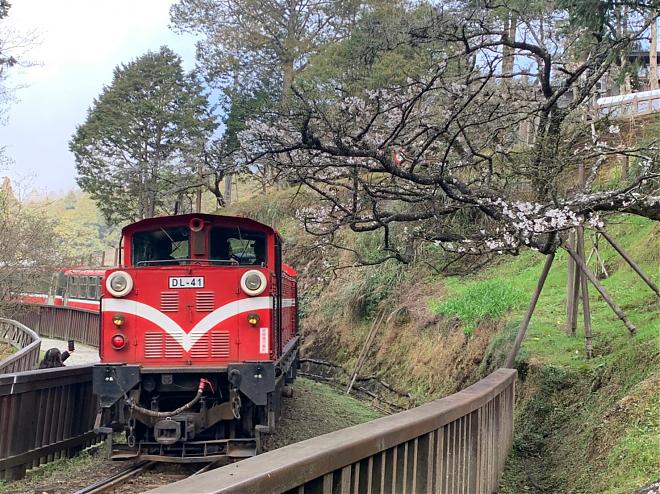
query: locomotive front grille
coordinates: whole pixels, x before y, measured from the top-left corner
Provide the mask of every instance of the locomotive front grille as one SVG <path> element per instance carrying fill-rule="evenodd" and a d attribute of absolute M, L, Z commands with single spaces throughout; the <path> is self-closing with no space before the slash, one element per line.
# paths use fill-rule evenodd
<path fill-rule="evenodd" d="M 230 344 L 229 333 L 225 331 L 216 331 L 211 334 L 211 358 L 228 358 L 230 354 Z"/>
<path fill-rule="evenodd" d="M 206 334 L 200 338 L 191 349 L 191 358 L 207 358 L 209 355 L 209 339 L 208 334 Z"/>
<path fill-rule="evenodd" d="M 173 337 L 169 336 L 165 336 L 165 358 L 179 358 L 183 357 L 183 350 L 181 346 L 180 341 L 176 341 Z"/>
<path fill-rule="evenodd" d="M 144 337 L 144 358 L 179 358 L 183 357 L 183 350 L 179 342 L 170 336 L 159 332 L 145 332 Z"/>
<path fill-rule="evenodd" d="M 214 309 L 214 292 L 196 292 L 196 310 L 199 312 L 212 312 Z"/>
<path fill-rule="evenodd" d="M 179 293 L 174 291 L 169 291 L 167 292 L 161 292 L 160 299 L 160 310 L 163 312 L 179 312 Z"/>
<path fill-rule="evenodd" d="M 195 344 L 190 352 L 190 357 L 194 359 L 206 358 L 221 359 L 229 358 L 230 354 L 230 337 L 228 331 L 215 331 L 211 333 L 203 335 Z M 177 340 L 169 335 L 159 332 L 144 332 L 144 357 L 148 359 L 163 358 L 183 358 L 183 351 L 181 346 Z"/>
<path fill-rule="evenodd" d="M 144 337 L 144 358 L 161 358 L 163 353 L 162 347 L 163 345 L 163 334 L 154 332 L 145 332 Z"/>

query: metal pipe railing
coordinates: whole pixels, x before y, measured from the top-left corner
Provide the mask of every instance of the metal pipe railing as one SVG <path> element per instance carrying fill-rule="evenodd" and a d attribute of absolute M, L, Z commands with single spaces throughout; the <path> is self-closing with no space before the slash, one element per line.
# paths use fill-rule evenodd
<path fill-rule="evenodd" d="M 513 436 L 513 415 L 516 371 L 512 369 L 499 369 L 475 384 L 455 394 L 410 410 L 294 444 L 150 491 L 154 494 L 193 492 L 200 494 L 301 492 L 330 494 L 335 493 L 491 493 L 496 491 Z"/>
<path fill-rule="evenodd" d="M 37 333 L 18 321 L 2 318 L 0 318 L 0 339 L 14 346 L 18 351 L 12 355 L 0 361 L 0 374 L 31 370 L 37 367 L 39 361 L 41 340 Z"/>

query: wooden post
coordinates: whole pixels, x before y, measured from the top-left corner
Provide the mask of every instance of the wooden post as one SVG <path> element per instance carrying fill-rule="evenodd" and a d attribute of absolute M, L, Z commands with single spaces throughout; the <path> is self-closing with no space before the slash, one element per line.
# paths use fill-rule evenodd
<path fill-rule="evenodd" d="M 513 368 L 514 366 L 515 359 L 518 353 L 537 303 L 551 267 L 554 259 L 555 254 L 554 252 L 547 255 L 545 263 L 540 277 L 535 290 L 530 301 L 527 311 L 517 334 L 512 348 L 508 355 L 505 365 L 506 368 Z"/>
<path fill-rule="evenodd" d="M 566 303 L 566 320 L 565 331 L 567 335 L 571 335 L 571 329 L 573 317 L 573 311 L 574 299 L 572 295 L 573 293 L 575 271 L 575 263 L 570 256 L 567 260 L 567 285 L 566 292 L 567 296 Z M 567 243 L 572 246 L 572 231 L 568 236 Z"/>
<path fill-rule="evenodd" d="M 357 362 L 347 387 L 346 394 L 350 394 L 352 388 L 360 370 L 364 364 L 376 333 L 384 319 L 385 312 L 383 309 L 379 316 L 375 318 L 373 322 L 364 344 L 359 354 Z"/>
<path fill-rule="evenodd" d="M 656 90 L 660 89 L 658 82 L 657 57 L 658 50 L 657 49 L 658 40 L 657 33 L 657 24 L 658 20 L 656 16 L 651 24 L 650 29 L 649 64 L 649 90 Z M 652 106 L 652 101 L 648 103 Z M 657 15 L 657 11 L 653 13 Z"/>
<path fill-rule="evenodd" d="M 628 329 L 631 335 L 636 334 L 636 328 L 617 304 L 608 294 L 603 286 L 591 272 L 577 254 L 570 246 L 563 242 L 563 247 L 575 261 L 582 272 L 589 280 L 599 292 L 602 297 L 615 313 L 622 321 Z"/>
<path fill-rule="evenodd" d="M 575 267 L 574 269 L 573 284 L 569 295 L 571 299 L 571 312 L 567 327 L 567 334 L 570 336 L 575 336 L 576 334 L 578 310 L 579 310 L 579 304 L 580 282 L 581 274 L 580 270 Z M 573 239 L 573 244 L 574 246 L 578 244 L 577 234 L 572 231 Z"/>
<path fill-rule="evenodd" d="M 598 228 L 598 232 L 602 234 L 603 236 L 612 246 L 624 259 L 631 267 L 657 295 L 660 296 L 660 292 L 658 288 L 655 284 L 643 271 L 635 262 L 624 250 L 606 231 L 601 228 Z"/>
<path fill-rule="evenodd" d="M 593 349 L 592 340 L 592 333 L 589 296 L 587 280 L 585 276 L 581 276 L 581 288 L 583 312 L 586 358 L 588 359 L 592 358 Z M 585 256 L 584 237 L 584 228 L 580 225 L 577 229 L 577 244 L 578 254 L 584 263 Z"/>

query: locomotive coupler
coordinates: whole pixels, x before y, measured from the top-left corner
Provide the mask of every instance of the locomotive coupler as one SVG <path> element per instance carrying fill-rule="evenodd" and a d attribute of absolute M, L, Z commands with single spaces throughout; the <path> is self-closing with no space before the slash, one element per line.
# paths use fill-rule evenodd
<path fill-rule="evenodd" d="M 170 416 L 168 418 L 158 421 L 154 426 L 154 438 L 159 444 L 170 445 L 175 444 L 181 437 L 181 431 L 180 422 L 172 420 Z"/>
<path fill-rule="evenodd" d="M 128 421 L 128 429 L 129 433 L 127 436 L 127 443 L 128 447 L 132 448 L 135 447 L 136 441 L 134 430 L 135 428 L 136 419 L 134 417 L 130 417 Z"/>

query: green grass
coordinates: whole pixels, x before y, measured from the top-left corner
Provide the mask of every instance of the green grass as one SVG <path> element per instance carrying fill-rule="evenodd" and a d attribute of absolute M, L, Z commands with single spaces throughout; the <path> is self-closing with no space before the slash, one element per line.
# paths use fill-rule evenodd
<path fill-rule="evenodd" d="M 626 328 L 592 286 L 589 287 L 593 334 L 594 358 L 586 360 L 582 318 L 580 314 L 576 336 L 566 335 L 566 253 L 558 252 L 542 293 L 518 358 L 518 366 L 527 377 L 525 382 L 533 396 L 522 396 L 518 407 L 516 427 L 516 450 L 505 479 L 505 492 L 517 492 L 533 478 L 543 487 L 542 492 L 618 493 L 631 492 L 659 476 L 660 398 L 657 386 L 639 391 L 640 384 L 660 376 L 660 305 L 655 294 L 602 238 L 598 247 L 610 275 L 601 283 L 637 327 L 637 334 L 631 337 Z M 539 254 L 528 252 L 513 259 L 504 259 L 460 286 L 461 280 L 450 280 L 449 287 L 454 300 L 488 280 L 507 284 L 525 293 L 528 300 L 537 283 L 544 260 Z M 660 247 L 656 223 L 638 218 L 627 218 L 609 229 L 613 236 L 655 282 L 659 282 Z M 509 321 L 490 345 L 506 347 L 517 330 L 524 310 L 513 309 L 503 315 Z M 501 361 L 502 348 L 489 348 L 488 352 L 497 353 Z M 585 249 L 591 250 L 591 239 Z M 592 258 L 591 269 L 596 268 Z"/>
<path fill-rule="evenodd" d="M 610 478 L 610 487 L 605 492 L 611 494 L 628 492 L 638 486 L 629 479 L 653 479 L 658 476 L 660 468 L 660 460 L 658 456 L 660 449 L 660 437 L 657 433 L 660 429 L 660 398 L 656 392 L 642 412 L 641 417 L 636 417 L 628 428 L 624 436 L 612 450 L 608 458 L 609 468 L 613 474 Z"/>
<path fill-rule="evenodd" d="M 562 251 L 558 252 L 530 324 L 521 354 L 523 358 L 531 356 L 549 364 L 567 366 L 579 369 L 597 367 L 616 348 L 657 338 L 660 333 L 660 321 L 657 297 L 608 244 L 602 238 L 599 243 L 599 251 L 610 271 L 610 278 L 601 281 L 606 289 L 637 327 L 638 335 L 631 339 L 627 330 L 592 286 L 589 287 L 595 358 L 589 361 L 584 359 L 584 339 L 580 329 L 576 337 L 565 335 L 566 274 L 567 254 Z M 473 324 L 483 317 L 503 316 L 508 320 L 519 323 L 540 275 L 544 259 L 540 254 L 528 251 L 514 258 L 503 258 L 493 266 L 470 278 L 451 278 L 443 281 L 451 296 L 441 301 L 434 301 L 430 307 L 435 313 L 457 316 L 465 323 Z M 660 243 L 654 232 L 654 222 L 635 217 L 626 219 L 612 229 L 613 235 L 643 268 L 657 285 L 660 281 L 658 267 L 660 260 Z M 488 295 L 489 286 L 497 291 L 498 297 Z M 582 317 L 580 313 L 578 327 L 582 328 Z M 586 247 L 588 253 L 591 249 L 590 238 Z M 596 267 L 592 258 L 590 268 Z"/>
<path fill-rule="evenodd" d="M 510 310 L 522 307 L 525 300 L 525 293 L 508 282 L 497 279 L 492 279 L 467 285 L 457 294 L 445 301 L 430 300 L 429 305 L 430 310 L 437 315 L 441 315 L 460 318 L 465 334 L 473 332 L 476 325 L 482 320 L 499 318 Z"/>

